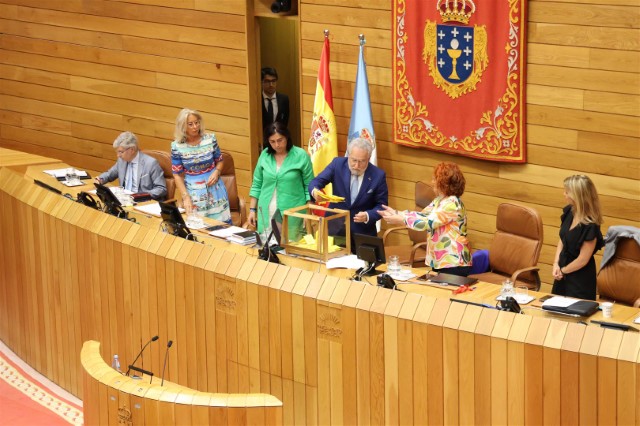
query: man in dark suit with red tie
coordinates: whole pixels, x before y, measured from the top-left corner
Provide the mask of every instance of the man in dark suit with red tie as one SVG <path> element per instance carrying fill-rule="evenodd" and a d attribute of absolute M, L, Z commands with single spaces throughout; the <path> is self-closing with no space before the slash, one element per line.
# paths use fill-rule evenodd
<path fill-rule="evenodd" d="M 276 92 L 277 82 L 278 78 L 277 71 L 273 68 L 269 67 L 265 67 L 261 69 L 262 89 L 262 120 L 263 128 L 277 121 L 282 123 L 288 128 L 289 114 L 289 99 L 287 95 Z"/>
<path fill-rule="evenodd" d="M 329 208 L 336 208 L 350 211 L 350 230 L 352 235 L 356 233 L 377 236 L 376 222 L 381 218 L 378 212 L 383 204 L 388 205 L 388 189 L 385 172 L 369 162 L 373 149 L 371 143 L 364 139 L 357 138 L 348 143 L 347 150 L 348 157 L 337 157 L 309 183 L 309 191 L 312 197 L 317 200 L 323 200 L 317 192 L 328 184 L 332 183 L 332 191 L 334 196 L 344 197 L 344 201 L 330 204 Z M 355 245 L 351 247 L 355 251 Z"/>

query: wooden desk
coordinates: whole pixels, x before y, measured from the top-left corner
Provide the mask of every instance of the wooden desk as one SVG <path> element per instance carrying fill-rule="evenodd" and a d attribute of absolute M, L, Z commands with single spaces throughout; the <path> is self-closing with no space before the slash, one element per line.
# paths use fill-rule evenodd
<path fill-rule="evenodd" d="M 528 295 L 536 297 L 533 301 L 527 304 L 521 305 L 524 314 L 529 315 L 561 320 L 569 322 L 588 322 L 594 320 L 626 324 L 638 329 L 640 329 L 640 325 L 633 323 L 634 319 L 640 316 L 640 309 L 622 305 L 614 305 L 614 307 L 611 318 L 604 318 L 599 310 L 590 317 L 586 318 L 568 316 L 547 311 L 542 309 L 542 303 L 538 299 L 549 294 L 529 290 Z M 399 288 L 404 291 L 417 293 L 428 296 L 442 298 L 452 298 L 466 300 L 491 306 L 496 306 L 498 297 L 500 293 L 501 286 L 490 283 L 480 282 L 472 286 L 475 290 L 465 292 L 458 295 L 452 293 L 458 287 L 417 284 L 399 284 Z"/>
<path fill-rule="evenodd" d="M 88 341 L 83 344 L 81 355 L 81 362 L 84 369 L 84 387 L 83 402 L 84 424 L 89 425 L 122 424 L 159 424 L 168 425 L 191 424 L 228 425 L 246 425 L 251 424 L 282 425 L 282 402 L 268 394 L 231 394 L 199 392 L 193 389 L 154 377 L 152 382 L 126 376 L 109 367 L 100 354 L 100 343 L 95 341 Z"/>
<path fill-rule="evenodd" d="M 44 164 L 62 164 L 57 159 L 45 157 L 37 155 L 4 148 L 0 148 L 0 167 L 7 167 L 20 173 L 25 173 L 26 169 L 31 165 Z"/>
<path fill-rule="evenodd" d="M 25 178 L 38 180 L 47 184 L 59 190 L 64 194 L 69 194 L 76 198 L 78 193 L 83 191 L 87 192 L 96 189 L 93 184 L 94 180 L 93 181 L 94 176 L 90 179 L 82 180 L 83 185 L 71 187 L 69 187 L 63 184 L 55 178 L 44 172 L 44 170 L 50 170 L 70 168 L 68 164 L 60 162 L 56 163 L 48 163 L 28 166 L 25 172 Z"/>
<path fill-rule="evenodd" d="M 135 357 L 142 344 L 157 333 L 162 341 L 174 340 L 166 379 L 186 388 L 209 393 L 271 394 L 282 402 L 283 424 L 461 424 L 556 423 L 573 424 L 593 422 L 631 424 L 640 423 L 637 401 L 640 387 L 640 334 L 581 325 L 549 314 L 524 315 L 450 302 L 446 290 L 435 288 L 423 289 L 431 295 L 390 290 L 318 272 L 318 265 L 295 258 L 290 265 L 276 265 L 261 261 L 243 247 L 216 240 L 201 245 L 161 233 L 158 228 L 111 217 L 31 184 L 16 172 L 1 168 L 0 181 L 0 338 L 35 369 L 78 396 L 84 395 L 80 351 L 85 340 L 101 341 L 102 359 L 118 352 L 123 364 Z M 145 368 L 161 372 L 165 348 L 152 343 L 145 352 Z M 489 302 L 499 286 L 480 283 L 475 291 L 459 297 L 476 297 Z M 180 402 L 181 395 L 167 395 L 168 402 Z"/>

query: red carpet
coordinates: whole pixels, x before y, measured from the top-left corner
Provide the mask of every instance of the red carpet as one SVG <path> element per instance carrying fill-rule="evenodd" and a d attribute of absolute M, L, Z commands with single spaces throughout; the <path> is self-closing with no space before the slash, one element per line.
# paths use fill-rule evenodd
<path fill-rule="evenodd" d="M 40 381 L 21 368 L 0 350 L 0 425 L 56 425 L 83 424 L 82 407 L 58 395 Z"/>

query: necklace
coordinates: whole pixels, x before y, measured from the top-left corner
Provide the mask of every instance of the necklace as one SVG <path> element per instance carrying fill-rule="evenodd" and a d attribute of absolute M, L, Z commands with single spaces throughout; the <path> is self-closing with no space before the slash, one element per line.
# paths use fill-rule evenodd
<path fill-rule="evenodd" d="M 200 136 L 199 138 L 198 136 L 197 140 L 193 141 L 189 140 L 186 141 L 187 145 L 192 146 L 196 146 L 200 144 L 201 140 Z"/>

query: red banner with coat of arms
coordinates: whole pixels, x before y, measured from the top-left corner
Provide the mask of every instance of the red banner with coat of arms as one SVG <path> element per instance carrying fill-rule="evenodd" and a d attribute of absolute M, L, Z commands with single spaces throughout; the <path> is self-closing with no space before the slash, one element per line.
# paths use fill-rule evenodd
<path fill-rule="evenodd" d="M 394 104 L 394 142 L 404 145 L 426 148 L 448 153 L 486 160 L 519 163 L 526 162 L 525 128 L 526 0 L 393 0 L 394 55 L 393 76 Z"/>

